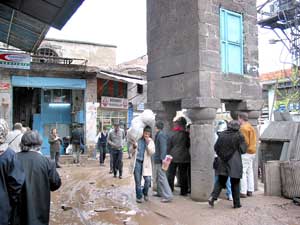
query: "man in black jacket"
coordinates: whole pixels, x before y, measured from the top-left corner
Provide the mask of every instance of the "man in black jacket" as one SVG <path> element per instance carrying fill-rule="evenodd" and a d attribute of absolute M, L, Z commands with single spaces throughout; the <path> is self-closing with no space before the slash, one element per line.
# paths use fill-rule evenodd
<path fill-rule="evenodd" d="M 82 131 L 78 125 L 77 124 L 72 132 L 71 139 L 71 141 L 70 139 L 72 145 L 73 155 L 73 160 L 76 164 L 80 163 L 80 157 L 81 149 L 81 145 L 83 145 L 83 136 Z"/>
<path fill-rule="evenodd" d="M 15 211 L 15 207 L 17 206 L 22 187 L 25 179 L 25 175 L 18 160 L 16 159 L 16 155 L 14 151 L 8 147 L 6 140 L 8 132 L 8 125 L 4 119 L 0 119 L 0 201 L 1 199 L 0 208 L 0 224 L 2 225 L 13 224 L 13 212 Z"/>

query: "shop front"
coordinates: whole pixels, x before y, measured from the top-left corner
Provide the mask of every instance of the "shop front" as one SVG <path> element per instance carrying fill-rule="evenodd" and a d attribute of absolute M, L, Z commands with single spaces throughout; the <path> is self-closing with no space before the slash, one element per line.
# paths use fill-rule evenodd
<path fill-rule="evenodd" d="M 100 106 L 97 111 L 97 122 L 98 130 L 104 128 L 110 129 L 112 126 L 114 121 L 119 121 L 122 127 L 122 128 L 126 129 L 127 127 L 128 102 L 127 95 L 127 83 L 111 80 L 97 79 L 97 96 Z"/>
<path fill-rule="evenodd" d="M 108 129 L 112 127 L 113 123 L 113 121 L 119 121 L 119 124 L 120 122 L 122 128 L 126 129 L 127 127 L 127 115 L 128 103 L 127 99 L 123 98 L 116 98 L 112 97 L 102 96 L 101 99 L 101 106 L 99 110 L 98 111 L 98 122 L 99 128 L 103 129 L 104 127 Z"/>
<path fill-rule="evenodd" d="M 50 155 L 50 150 L 48 140 L 52 128 L 57 128 L 60 138 L 69 137 L 72 129 L 75 124 L 82 126 L 83 129 L 85 125 L 85 117 L 84 98 L 86 86 L 86 80 L 82 79 L 57 78 L 47 77 L 14 76 L 12 75 L 13 99 L 13 108 L 12 113 L 13 123 L 19 122 L 28 127 L 39 132 L 43 139 L 43 143 L 41 151 L 45 155 Z M 62 153 L 64 153 L 62 148 Z"/>

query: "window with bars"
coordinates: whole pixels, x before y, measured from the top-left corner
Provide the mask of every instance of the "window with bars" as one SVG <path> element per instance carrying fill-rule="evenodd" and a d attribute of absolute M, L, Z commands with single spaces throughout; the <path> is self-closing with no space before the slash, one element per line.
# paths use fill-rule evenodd
<path fill-rule="evenodd" d="M 42 56 L 37 58 L 34 58 L 33 62 L 47 63 L 59 63 L 59 60 L 57 59 L 58 55 L 53 49 L 49 48 L 41 48 L 39 49 L 38 49 L 35 55 L 38 56 Z M 44 59 L 43 57 L 44 55 Z"/>

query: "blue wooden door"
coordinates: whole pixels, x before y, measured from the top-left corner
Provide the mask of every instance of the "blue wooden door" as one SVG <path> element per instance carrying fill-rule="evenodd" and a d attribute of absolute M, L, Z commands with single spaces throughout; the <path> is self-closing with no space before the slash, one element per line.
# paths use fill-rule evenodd
<path fill-rule="evenodd" d="M 52 128 L 56 128 L 58 131 L 59 136 L 62 138 L 66 136 L 70 135 L 71 115 L 71 104 L 67 103 L 53 103 L 45 102 L 44 99 L 44 91 L 42 91 L 41 98 L 41 110 L 40 129 L 41 127 L 40 135 L 41 133 L 43 139 L 42 152 L 45 156 L 50 154 L 50 146 L 48 142 L 49 135 Z M 61 149 L 61 154 L 62 152 L 62 147 Z"/>

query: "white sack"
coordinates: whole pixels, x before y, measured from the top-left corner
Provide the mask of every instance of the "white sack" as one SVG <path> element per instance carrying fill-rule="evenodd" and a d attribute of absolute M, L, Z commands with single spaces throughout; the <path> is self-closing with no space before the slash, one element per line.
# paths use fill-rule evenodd
<path fill-rule="evenodd" d="M 136 117 L 132 120 L 132 122 L 131 127 L 129 128 L 127 132 L 127 136 L 128 140 L 137 142 L 137 140 L 141 138 L 143 134 L 143 130 L 146 125 L 142 122 L 140 116 Z"/>
<path fill-rule="evenodd" d="M 144 110 L 142 114 L 140 116 L 141 120 L 144 124 L 152 127 L 155 121 L 155 116 L 153 112 L 151 111 L 153 110 L 147 109 L 145 110 Z"/>

